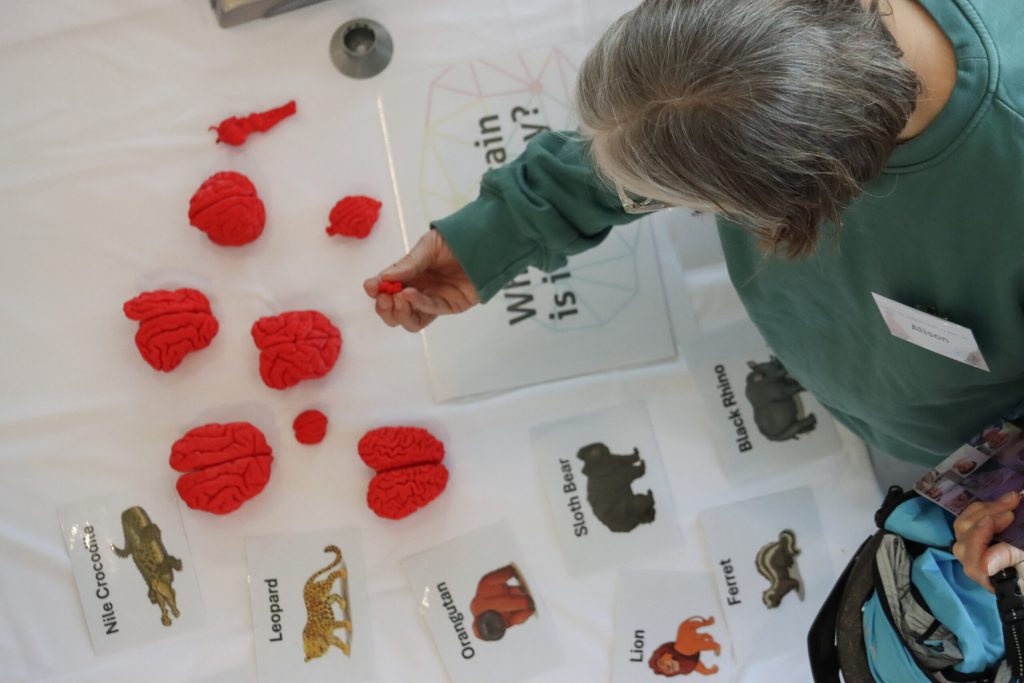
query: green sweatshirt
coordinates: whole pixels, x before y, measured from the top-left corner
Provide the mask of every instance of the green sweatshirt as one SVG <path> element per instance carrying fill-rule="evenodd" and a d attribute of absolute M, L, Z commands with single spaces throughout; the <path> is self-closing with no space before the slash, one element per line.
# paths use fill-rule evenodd
<path fill-rule="evenodd" d="M 722 219 L 718 226 L 731 278 L 749 314 L 783 365 L 840 421 L 874 447 L 906 460 L 934 465 L 984 425 L 1024 399 L 1024 6 L 1015 0 L 920 0 L 953 42 L 959 71 L 952 97 L 928 130 L 897 148 L 884 171 L 846 211 L 838 243 L 825 236 L 813 256 L 801 260 L 765 259 L 748 232 Z M 571 133 L 548 133 L 537 136 L 520 158 L 483 176 L 479 198 L 457 213 L 435 223 L 485 301 L 529 264 L 549 271 L 562 266 L 567 256 L 597 245 L 612 227 L 636 218 L 623 211 L 616 194 L 597 177 L 588 159 L 586 144 Z M 972 330 L 991 372 L 985 372 L 892 337 L 873 299 L 873 292 L 913 307 L 926 307 Z"/>

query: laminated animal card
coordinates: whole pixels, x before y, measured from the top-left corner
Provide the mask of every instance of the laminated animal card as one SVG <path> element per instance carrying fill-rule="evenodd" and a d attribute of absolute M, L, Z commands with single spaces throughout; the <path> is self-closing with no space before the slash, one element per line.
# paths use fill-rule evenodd
<path fill-rule="evenodd" d="M 63 507 L 58 512 L 88 630 L 96 653 L 104 654 L 129 648 L 148 642 L 176 636 L 194 629 L 205 622 L 204 608 L 176 497 L 170 487 L 154 484 Z"/>
<path fill-rule="evenodd" d="M 811 488 L 803 487 L 704 511 L 698 517 L 706 546 L 708 559 L 737 657 L 742 662 L 804 648 L 807 631 L 834 582 L 835 578 Z"/>
<path fill-rule="evenodd" d="M 509 683 L 523 680 L 558 666 L 563 658 L 553 624 L 553 617 L 540 600 L 537 587 L 508 524 L 501 522 L 472 532 L 404 560 L 402 566 L 441 658 L 453 683 Z"/>
<path fill-rule="evenodd" d="M 676 523 L 670 491 L 646 403 L 634 401 L 537 427 L 531 429 L 531 448 L 550 506 L 563 555 L 571 572 L 578 573 L 605 568 L 625 561 L 666 551 L 681 545 L 681 535 Z"/>
<path fill-rule="evenodd" d="M 598 246 L 570 258 L 567 265 L 547 273 L 529 267 L 508 283 L 487 303 L 458 316 L 447 316 L 424 330 L 423 337 L 435 398 L 444 401 L 616 368 L 673 359 L 676 350 L 652 234 L 647 224 L 616 227 Z M 383 80 L 378 100 L 401 225 L 407 248 L 429 230 L 432 222 L 444 218 L 477 198 L 483 173 L 513 161 L 534 139 L 562 132 L 572 136 L 577 127 L 572 99 L 578 66 L 587 46 L 570 42 L 561 46 L 483 57 Z"/>
<path fill-rule="evenodd" d="M 355 528 L 337 528 L 319 531 L 251 537 L 246 539 L 251 604 L 258 679 L 261 683 L 302 682 L 316 683 L 361 681 L 373 678 L 373 650 L 359 531 Z"/>
<path fill-rule="evenodd" d="M 840 443 L 832 418 L 816 399 L 794 378 L 771 352 L 752 323 L 743 321 L 708 334 L 688 339 L 684 344 L 684 353 L 715 431 L 724 474 L 733 482 L 749 481 L 779 472 L 781 468 L 789 467 L 839 451 Z"/>
<path fill-rule="evenodd" d="M 724 683 L 733 680 L 734 667 L 729 636 L 708 574 L 624 569 L 618 575 L 612 658 L 612 683 L 637 683 L 661 680 L 657 677 L 692 676 L 698 679 Z"/>

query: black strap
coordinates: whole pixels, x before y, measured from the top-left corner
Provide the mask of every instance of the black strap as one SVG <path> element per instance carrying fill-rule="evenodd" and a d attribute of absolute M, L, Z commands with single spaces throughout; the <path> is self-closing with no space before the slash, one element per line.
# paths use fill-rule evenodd
<path fill-rule="evenodd" d="M 997 600 L 997 608 L 1003 625 L 1005 652 L 1006 659 L 1011 669 L 1011 681 L 1018 682 L 1024 680 L 1024 596 L 1021 592 L 1018 573 L 1015 566 L 1003 570 L 989 578 L 995 589 Z"/>

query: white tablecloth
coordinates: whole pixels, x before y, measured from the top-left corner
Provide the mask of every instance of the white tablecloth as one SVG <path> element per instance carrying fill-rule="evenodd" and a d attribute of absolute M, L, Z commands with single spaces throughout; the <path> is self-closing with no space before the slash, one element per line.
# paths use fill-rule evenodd
<path fill-rule="evenodd" d="M 397 563 L 407 555 L 496 520 L 510 519 L 566 651 L 566 665 L 535 680 L 550 683 L 607 681 L 615 572 L 573 580 L 567 576 L 529 454 L 528 427 L 641 396 L 648 400 L 686 538 L 684 549 L 633 566 L 703 571 L 705 564 L 694 520 L 700 509 L 801 484 L 814 485 L 836 572 L 868 532 L 879 497 L 862 446 L 848 437 L 846 452 L 750 486 L 731 488 L 718 467 L 702 408 L 682 361 L 553 384 L 462 405 L 433 405 L 419 338 L 379 323 L 359 283 L 403 252 L 374 99 L 376 82 L 347 80 L 332 68 L 326 46 L 337 25 L 367 15 L 389 27 L 395 42 L 394 73 L 471 56 L 591 35 L 617 3 L 576 0 L 518 0 L 510 4 L 464 0 L 331 2 L 228 30 L 218 28 L 206 0 L 41 0 L 0 4 L 0 211 L 3 338 L 0 344 L 0 681 L 184 682 L 249 664 L 253 649 L 244 550 L 245 536 L 352 525 L 363 529 L 379 681 L 442 681 L 445 676 Z M 273 415 L 274 473 L 265 493 L 225 519 L 187 510 L 183 518 L 207 611 L 207 625 L 197 633 L 99 659 L 93 654 L 55 513 L 59 505 L 150 482 L 173 483 L 166 453 L 186 426 L 236 406 Z M 354 454 L 363 431 L 387 423 L 428 425 L 444 439 L 452 475 L 448 492 L 427 510 L 398 523 L 377 519 L 363 503 L 369 472 Z M 134 326 L 121 315 L 121 303 L 171 273 L 203 283 L 222 325 L 215 343 L 166 377 L 145 367 L 133 345 Z M 329 378 L 278 393 L 259 381 L 249 325 L 267 312 L 298 306 L 320 308 L 339 324 L 345 339 L 341 360 Z M 227 168 L 249 174 L 266 202 L 269 226 L 259 242 L 238 254 L 212 245 L 186 223 L 188 198 L 205 176 Z M 381 223 L 364 243 L 328 242 L 322 232 L 331 204 L 345 194 L 370 194 L 385 200 Z M 215 144 L 206 127 L 226 116 L 267 108 L 295 98 L 299 115 L 238 150 Z M 737 310 L 723 271 L 713 260 L 689 271 L 695 311 L 704 323 Z M 327 440 L 312 450 L 296 444 L 289 429 L 294 415 L 313 404 L 325 405 L 332 420 Z M 810 678 L 802 655 L 748 664 L 743 680 L 796 681 Z M 670 242 L 659 235 L 670 299 L 677 313 L 690 309 Z"/>

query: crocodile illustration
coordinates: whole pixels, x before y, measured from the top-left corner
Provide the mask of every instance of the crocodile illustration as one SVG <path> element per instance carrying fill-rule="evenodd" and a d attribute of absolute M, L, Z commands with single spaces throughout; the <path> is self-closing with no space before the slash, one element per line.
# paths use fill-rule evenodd
<path fill-rule="evenodd" d="M 133 506 L 123 511 L 121 517 L 125 540 L 123 549 L 111 546 L 117 556 L 123 558 L 131 556 L 149 589 L 148 596 L 150 601 L 160 607 L 162 624 L 169 627 L 172 623 L 167 609 L 177 618 L 180 614 L 176 604 L 176 596 L 172 587 L 173 572 L 182 570 L 182 560 L 169 554 L 163 544 L 159 527 L 151 521 L 145 510 L 139 506 Z"/>

